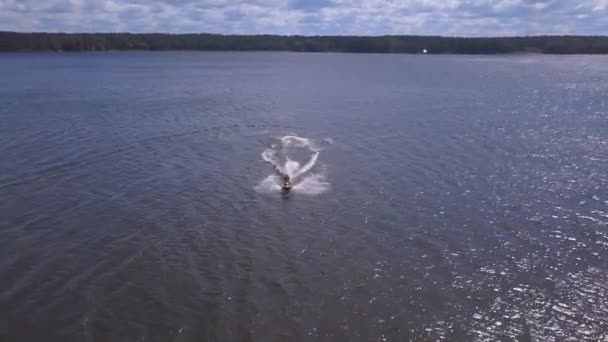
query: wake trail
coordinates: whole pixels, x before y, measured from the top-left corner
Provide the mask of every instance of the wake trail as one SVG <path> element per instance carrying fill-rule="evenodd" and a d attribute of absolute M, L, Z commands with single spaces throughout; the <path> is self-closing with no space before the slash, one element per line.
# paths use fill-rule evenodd
<path fill-rule="evenodd" d="M 275 175 L 270 175 L 263 179 L 255 188 L 258 192 L 274 192 L 281 191 L 281 179 L 283 175 L 289 175 L 293 184 L 293 190 L 303 194 L 314 195 L 322 193 L 328 190 L 330 186 L 325 180 L 324 176 L 320 171 L 312 172 L 318 164 L 318 159 L 322 150 L 312 139 L 292 135 L 288 135 L 279 138 L 268 148 L 261 153 L 261 158 L 270 164 L 275 171 Z M 331 143 L 331 139 L 325 139 L 325 143 Z"/>
<path fill-rule="evenodd" d="M 312 156 L 308 163 L 307 163 L 298 170 L 295 170 L 295 172 L 292 177 L 296 178 L 304 174 L 314 167 L 317 161 L 320 152 L 315 152 Z"/>

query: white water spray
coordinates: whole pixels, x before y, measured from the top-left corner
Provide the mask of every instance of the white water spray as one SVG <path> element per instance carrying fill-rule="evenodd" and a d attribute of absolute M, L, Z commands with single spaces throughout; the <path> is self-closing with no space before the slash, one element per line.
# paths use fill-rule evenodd
<path fill-rule="evenodd" d="M 289 135 L 277 139 L 278 141 L 262 152 L 261 155 L 262 159 L 270 164 L 276 170 L 275 174 L 268 176 L 256 186 L 256 190 L 262 192 L 276 192 L 281 191 L 281 174 L 289 176 L 293 184 L 292 191 L 309 195 L 316 195 L 324 192 L 329 189 L 329 184 L 325 179 L 321 171 L 314 171 L 321 151 L 321 148 L 314 143 L 311 139 Z M 326 144 L 330 141 L 326 139 Z"/>

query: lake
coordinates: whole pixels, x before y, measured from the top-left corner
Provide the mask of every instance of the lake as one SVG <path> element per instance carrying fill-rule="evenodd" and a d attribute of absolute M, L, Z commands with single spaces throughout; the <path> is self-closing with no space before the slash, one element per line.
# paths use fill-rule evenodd
<path fill-rule="evenodd" d="M 608 56 L 461 56 L 285 53 L 112 52 L 63 54 L 0 54 L 0 341 L 606 341 L 608 333 Z M 281 192 L 280 173 L 290 174 L 294 187 L 289 193 Z"/>

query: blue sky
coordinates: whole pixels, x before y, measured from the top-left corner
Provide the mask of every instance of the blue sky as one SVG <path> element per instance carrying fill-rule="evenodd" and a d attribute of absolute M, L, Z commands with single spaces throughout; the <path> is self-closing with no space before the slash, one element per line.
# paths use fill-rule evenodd
<path fill-rule="evenodd" d="M 187 33 L 192 32 L 301 34 L 352 34 L 359 35 L 404 34 L 479 36 L 527 35 L 536 34 L 608 34 L 608 0 L 0 0 L 0 30 L 20 31 L 79 32 L 152 32 Z"/>

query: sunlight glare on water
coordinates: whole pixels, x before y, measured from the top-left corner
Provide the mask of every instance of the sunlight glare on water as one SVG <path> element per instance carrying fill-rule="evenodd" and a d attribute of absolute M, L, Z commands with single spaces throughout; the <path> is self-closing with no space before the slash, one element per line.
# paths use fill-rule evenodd
<path fill-rule="evenodd" d="M 0 54 L 0 341 L 421 341 L 608 341 L 608 58 L 601 56 L 440 56 L 276 53 L 112 52 L 79 54 Z M 294 185 L 289 193 L 282 192 L 280 174 L 289 174 Z"/>

